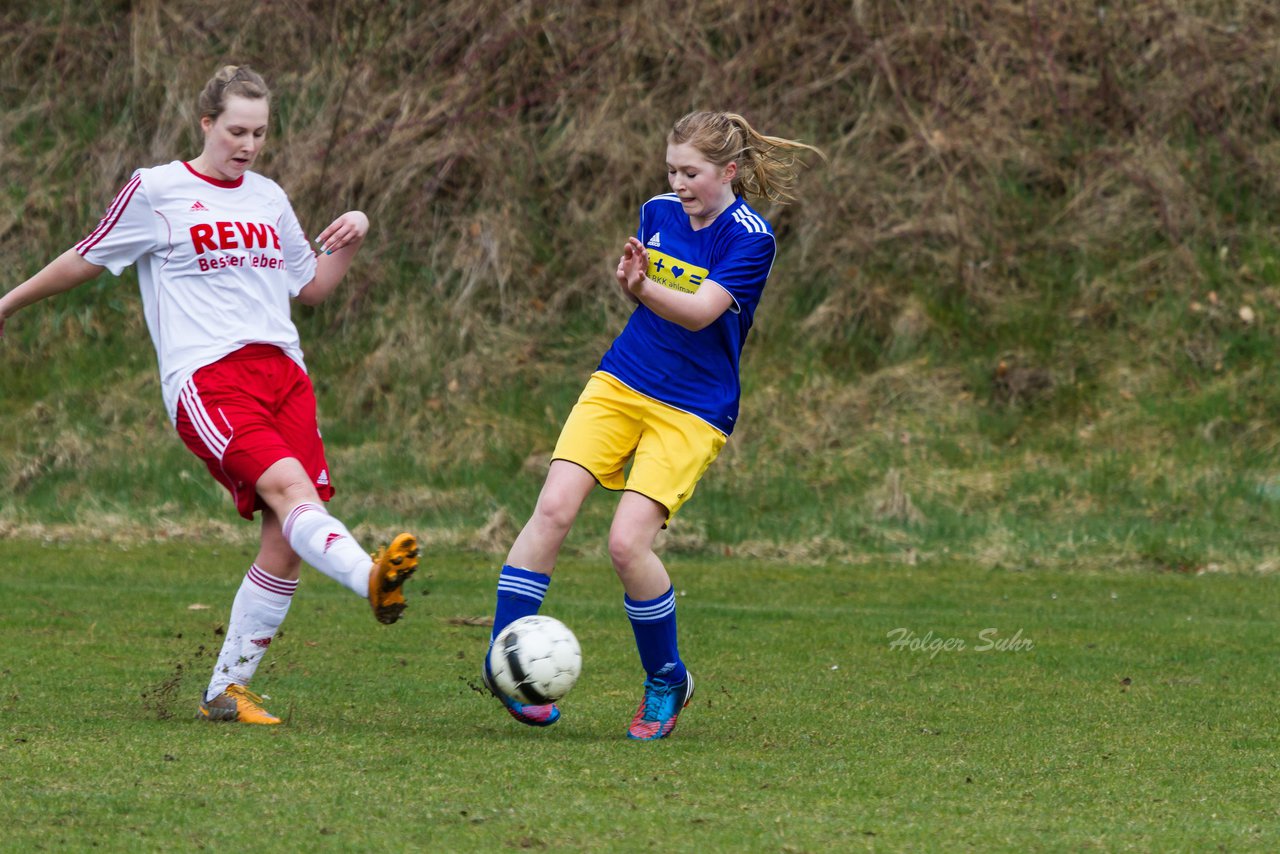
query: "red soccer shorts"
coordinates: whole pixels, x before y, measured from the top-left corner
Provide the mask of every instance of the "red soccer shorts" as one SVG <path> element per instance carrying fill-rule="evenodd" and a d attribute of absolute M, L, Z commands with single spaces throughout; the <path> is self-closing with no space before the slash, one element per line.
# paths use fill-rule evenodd
<path fill-rule="evenodd" d="M 256 482 L 270 466 L 284 458 L 297 458 L 312 480 L 321 499 L 327 502 L 334 493 L 317 423 L 315 394 L 307 373 L 277 347 L 252 343 L 195 372 L 180 389 L 176 428 L 185 445 L 205 463 L 212 475 L 230 491 L 240 515 L 247 519 L 266 506 L 256 492 Z"/>

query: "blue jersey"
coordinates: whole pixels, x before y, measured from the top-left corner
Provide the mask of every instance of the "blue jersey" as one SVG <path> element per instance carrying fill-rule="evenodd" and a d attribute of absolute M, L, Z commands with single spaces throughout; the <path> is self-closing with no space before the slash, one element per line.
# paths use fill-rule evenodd
<path fill-rule="evenodd" d="M 666 287 L 683 292 L 695 292 L 707 278 L 724 288 L 734 300 L 729 309 L 705 328 L 695 333 L 659 316 L 640 304 L 602 359 L 599 369 L 612 375 L 636 391 L 701 418 L 727 435 L 731 433 L 738 415 L 740 392 L 739 359 L 776 254 L 776 245 L 771 226 L 739 197 L 707 227 L 694 231 L 675 193 L 652 198 L 642 206 L 638 236 L 649 255 L 648 277 Z"/>

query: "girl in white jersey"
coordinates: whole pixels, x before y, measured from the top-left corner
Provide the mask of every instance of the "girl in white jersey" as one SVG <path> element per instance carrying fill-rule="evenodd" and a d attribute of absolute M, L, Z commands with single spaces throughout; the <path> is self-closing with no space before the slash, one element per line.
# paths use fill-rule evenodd
<path fill-rule="evenodd" d="M 274 181 L 249 170 L 264 144 L 269 118 L 269 92 L 262 78 L 247 67 L 223 66 L 198 96 L 204 147 L 196 159 L 136 170 L 90 235 L 0 299 L 0 336 L 8 317 L 25 306 L 88 282 L 107 268 L 115 275 L 136 262 L 145 318 L 157 354 L 166 409 L 183 441 L 231 493 L 241 515 L 248 519 L 261 512 L 261 546 L 234 599 L 223 647 L 198 712 L 207 720 L 279 725 L 247 685 L 284 619 L 297 586 L 303 560 L 368 600 L 378 622 L 395 623 L 405 608 L 402 584 L 418 567 L 416 538 L 403 533 L 371 559 L 343 524 L 323 508 L 334 491 L 316 421 L 316 403 L 290 312 L 290 298 L 313 306 L 328 297 L 343 279 L 370 225 L 362 211 L 345 212 L 318 235 L 319 256 L 311 248 L 286 195 Z"/>
<path fill-rule="evenodd" d="M 588 494 L 598 484 L 621 493 L 609 535 L 609 554 L 624 591 L 624 607 L 631 624 L 645 678 L 643 697 L 626 733 L 633 740 L 656 740 L 670 735 L 695 686 L 678 650 L 674 592 L 668 572 L 653 548 L 656 536 L 687 499 L 732 432 L 738 409 L 738 360 L 777 250 L 770 225 L 745 203 L 745 194 L 785 203 L 796 172 L 798 151 L 820 152 L 804 143 L 760 134 L 740 114 L 696 111 L 678 120 L 667 135 L 666 162 L 670 191 L 642 204 L 638 231 L 625 243 L 614 278 L 636 308 L 589 381 L 563 427 L 535 511 L 514 542 L 498 580 L 492 641 L 512 621 L 537 612 L 549 587 L 559 550 Z M 485 656 L 484 683 L 518 722 L 545 727 L 559 720 L 560 710 L 552 703 L 523 704 L 495 689 Z"/>

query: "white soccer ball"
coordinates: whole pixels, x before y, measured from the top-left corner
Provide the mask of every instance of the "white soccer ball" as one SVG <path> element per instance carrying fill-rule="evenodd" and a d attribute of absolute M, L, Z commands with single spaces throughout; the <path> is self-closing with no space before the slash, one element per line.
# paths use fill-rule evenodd
<path fill-rule="evenodd" d="M 534 705 L 553 703 L 564 697 L 575 684 L 581 672 L 582 660 L 579 642 L 570 629 L 561 621 L 545 615 L 532 615 L 515 620 L 498 634 L 489 650 L 489 665 L 494 685 L 502 692 L 522 703 Z"/>

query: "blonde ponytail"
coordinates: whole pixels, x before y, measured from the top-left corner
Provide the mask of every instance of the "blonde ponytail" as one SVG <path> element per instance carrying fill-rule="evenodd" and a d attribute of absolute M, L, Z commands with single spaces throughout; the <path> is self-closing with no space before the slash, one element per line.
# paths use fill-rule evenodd
<path fill-rule="evenodd" d="M 676 122 L 668 136 L 668 144 L 690 144 L 712 163 L 722 168 L 731 163 L 738 163 L 738 173 L 733 183 L 734 194 L 744 194 L 782 204 L 787 204 L 797 199 L 793 191 L 799 169 L 806 165 L 799 155 L 804 151 L 811 152 L 825 160 L 825 155 L 816 147 L 794 140 L 765 135 L 755 130 L 745 118 L 736 113 L 699 111 L 688 114 Z"/>

